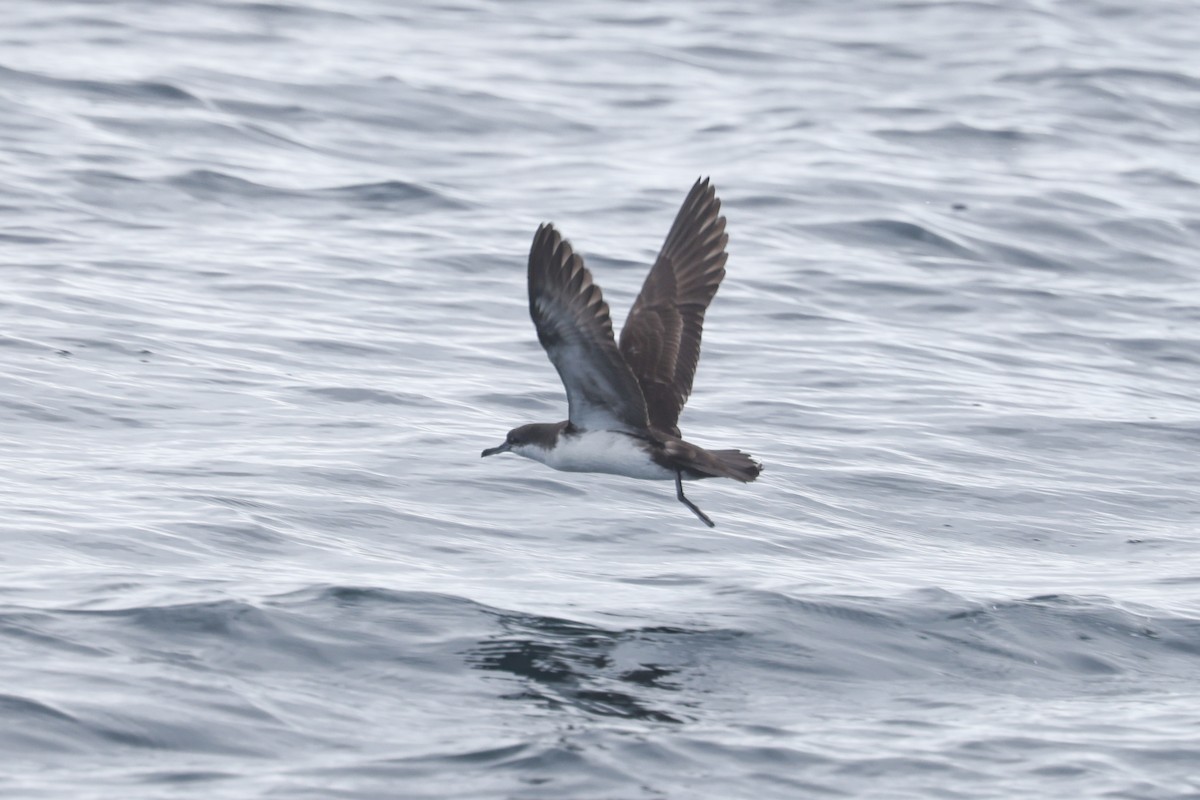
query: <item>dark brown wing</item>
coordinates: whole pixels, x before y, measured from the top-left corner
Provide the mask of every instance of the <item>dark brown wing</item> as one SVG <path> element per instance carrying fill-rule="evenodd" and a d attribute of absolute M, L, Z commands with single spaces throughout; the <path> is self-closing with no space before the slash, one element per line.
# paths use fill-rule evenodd
<path fill-rule="evenodd" d="M 581 258 L 550 224 L 542 224 L 535 235 L 529 256 L 528 279 L 530 311 L 540 341 L 559 374 L 567 393 L 570 423 L 580 429 L 644 431 L 647 426 L 646 406 L 638 381 L 624 360 L 614 340 L 609 308 Z"/>
<path fill-rule="evenodd" d="M 620 351 L 641 386 L 652 426 L 679 437 L 678 417 L 689 395 L 700 353 L 702 329 L 705 313 L 725 274 L 726 252 L 725 218 L 719 215 L 720 203 L 708 179 L 701 179 L 692 187 L 675 220 L 655 264 L 648 275 L 621 333 Z"/>

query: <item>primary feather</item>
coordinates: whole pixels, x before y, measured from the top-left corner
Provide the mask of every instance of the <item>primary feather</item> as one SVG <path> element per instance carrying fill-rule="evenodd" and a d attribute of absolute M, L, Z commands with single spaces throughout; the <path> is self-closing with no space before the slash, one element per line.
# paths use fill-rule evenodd
<path fill-rule="evenodd" d="M 651 426 L 679 437 L 678 417 L 690 393 L 699 357 L 704 316 L 725 274 L 726 252 L 725 220 L 719 213 L 721 204 L 708 178 L 696 182 L 682 205 L 655 263 L 633 305 L 620 337 L 620 353 L 635 376 L 644 396 Z"/>

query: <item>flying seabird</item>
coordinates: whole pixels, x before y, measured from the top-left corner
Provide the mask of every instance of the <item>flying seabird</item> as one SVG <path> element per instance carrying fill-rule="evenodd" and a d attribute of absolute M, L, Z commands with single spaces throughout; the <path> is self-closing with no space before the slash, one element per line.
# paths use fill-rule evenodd
<path fill-rule="evenodd" d="M 510 451 L 561 471 L 607 473 L 642 479 L 675 481 L 677 498 L 711 528 L 715 523 L 683 494 L 682 481 L 722 476 L 749 483 L 757 478 L 763 467 L 749 455 L 738 450 L 708 450 L 683 440 L 676 423 L 690 391 L 699 358 L 704 314 L 725 274 L 727 234 L 715 190 L 707 178 L 697 181 L 686 198 L 626 320 L 618 345 L 614 338 L 609 309 L 584 262 L 550 222 L 540 225 L 535 235 L 527 264 L 530 311 L 540 342 L 563 382 L 568 400 L 568 420 L 555 423 L 531 423 L 512 429 L 503 444 L 482 451 L 482 457 Z"/>

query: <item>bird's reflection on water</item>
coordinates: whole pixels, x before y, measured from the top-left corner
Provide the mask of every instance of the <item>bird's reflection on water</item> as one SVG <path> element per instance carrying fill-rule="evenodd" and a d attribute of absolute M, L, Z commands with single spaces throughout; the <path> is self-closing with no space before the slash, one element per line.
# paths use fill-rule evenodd
<path fill-rule="evenodd" d="M 684 668 L 676 664 L 670 665 L 642 660 L 637 656 L 662 655 L 662 645 L 677 637 L 699 633 L 679 628 L 644 628 L 621 631 L 607 630 L 563 619 L 518 615 L 501 617 L 502 633 L 480 643 L 466 654 L 467 662 L 477 669 L 507 673 L 522 680 L 522 690 L 505 695 L 508 699 L 534 701 L 552 709 L 577 709 L 593 715 L 672 723 L 687 722 L 686 706 L 668 693 L 679 691 Z"/>

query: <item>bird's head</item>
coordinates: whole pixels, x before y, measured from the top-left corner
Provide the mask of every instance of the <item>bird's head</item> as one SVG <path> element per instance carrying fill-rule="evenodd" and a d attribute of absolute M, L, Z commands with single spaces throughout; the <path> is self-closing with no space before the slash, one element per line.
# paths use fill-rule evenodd
<path fill-rule="evenodd" d="M 504 442 L 498 446 L 482 450 L 481 457 L 485 457 L 502 453 L 509 452 L 536 460 L 542 460 L 538 455 L 552 449 L 559 430 L 561 426 L 552 424 L 534 423 L 520 426 L 509 431 Z"/>

